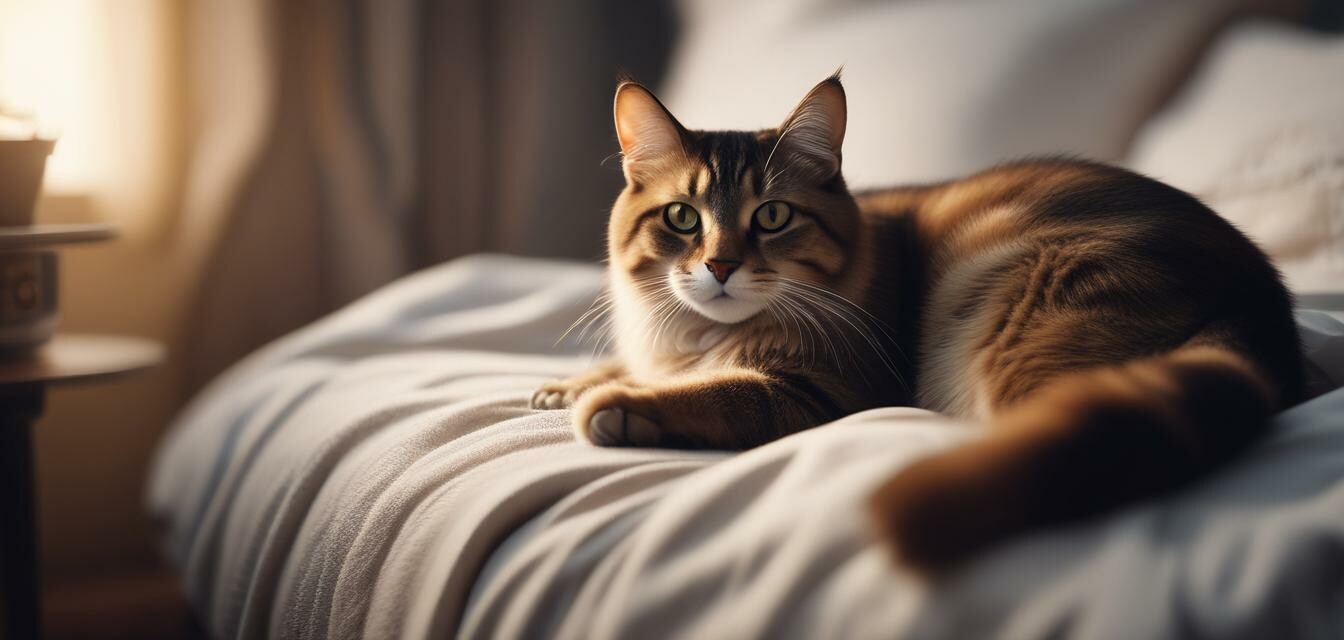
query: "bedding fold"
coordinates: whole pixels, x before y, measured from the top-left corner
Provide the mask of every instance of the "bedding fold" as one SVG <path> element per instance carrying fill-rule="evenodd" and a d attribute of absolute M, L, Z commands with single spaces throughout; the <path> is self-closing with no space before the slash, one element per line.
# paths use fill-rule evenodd
<path fill-rule="evenodd" d="M 873 409 L 742 454 L 596 448 L 574 441 L 567 411 L 532 411 L 526 402 L 540 382 L 588 367 L 593 358 L 586 345 L 554 341 L 592 303 L 602 286 L 601 272 L 589 265 L 479 255 L 415 274 L 257 352 L 204 390 L 181 415 L 158 451 L 148 491 L 149 508 L 164 527 L 164 552 L 182 570 L 191 602 L 213 636 L 305 638 L 552 637 L 566 638 L 729 637 L 1118 637 L 1183 635 L 1251 638 L 1300 629 L 1308 637 L 1344 637 L 1344 413 L 1338 374 L 1344 368 L 1344 324 L 1329 314 L 1304 312 L 1301 318 L 1322 396 L 1279 415 L 1273 435 L 1225 472 L 1184 492 L 1071 528 L 1044 533 L 1001 547 L 948 581 L 926 585 L 899 571 L 867 531 L 862 506 L 872 488 L 911 459 L 976 436 L 976 427 L 913 408 Z"/>

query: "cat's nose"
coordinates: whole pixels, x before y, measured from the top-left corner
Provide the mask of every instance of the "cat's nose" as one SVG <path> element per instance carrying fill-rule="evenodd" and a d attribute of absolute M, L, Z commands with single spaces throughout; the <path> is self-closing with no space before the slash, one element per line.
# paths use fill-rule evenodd
<path fill-rule="evenodd" d="M 712 272 L 719 283 L 725 283 L 734 271 L 742 264 L 741 261 L 721 260 L 708 260 L 706 265 L 710 272 Z"/>

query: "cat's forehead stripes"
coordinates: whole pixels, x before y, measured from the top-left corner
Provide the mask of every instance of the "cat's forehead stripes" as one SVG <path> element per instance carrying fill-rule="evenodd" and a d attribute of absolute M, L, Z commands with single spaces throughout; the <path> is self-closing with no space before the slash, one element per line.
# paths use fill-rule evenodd
<path fill-rule="evenodd" d="M 714 215 L 726 224 L 730 224 L 745 195 L 760 195 L 756 193 L 747 194 L 749 189 L 760 182 L 755 177 L 763 160 L 762 150 L 754 134 L 745 132 L 710 132 L 702 135 L 697 144 L 698 157 L 707 183 L 703 185 L 706 200 L 710 205 Z"/>

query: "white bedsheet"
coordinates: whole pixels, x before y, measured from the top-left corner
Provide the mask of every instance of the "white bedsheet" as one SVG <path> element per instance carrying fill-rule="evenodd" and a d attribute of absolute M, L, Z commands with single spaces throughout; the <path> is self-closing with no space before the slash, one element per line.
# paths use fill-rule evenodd
<path fill-rule="evenodd" d="M 525 402 L 540 381 L 582 369 L 588 359 L 580 346 L 551 344 L 599 291 L 600 272 L 586 265 L 483 256 L 458 261 L 411 276 L 255 354 L 214 383 L 183 413 L 161 447 L 149 486 L 150 509 L 163 521 L 167 552 L 183 571 L 191 600 L 210 631 L 218 637 L 630 637 L 949 637 L 1344 637 L 1344 390 L 1329 393 L 1279 416 L 1277 432 L 1232 469 L 1185 493 L 1066 530 L 1041 534 L 1000 549 L 943 585 L 922 585 L 891 567 L 882 549 L 866 534 L 861 505 L 872 487 L 909 460 L 974 433 L 934 414 L 910 408 L 875 409 L 740 455 L 653 450 L 596 449 L 573 441 L 566 411 L 530 411 Z M 1337 386 L 1344 367 L 1344 323 L 1319 312 L 1302 317 L 1323 386 Z"/>

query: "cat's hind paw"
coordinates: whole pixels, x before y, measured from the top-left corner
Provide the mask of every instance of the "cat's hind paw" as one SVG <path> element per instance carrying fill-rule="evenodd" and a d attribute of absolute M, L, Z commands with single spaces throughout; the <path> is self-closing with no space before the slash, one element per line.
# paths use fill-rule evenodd
<path fill-rule="evenodd" d="M 1001 541 L 1011 533 L 1023 507 L 1010 491 L 984 473 L 983 455 L 974 447 L 966 446 L 955 450 L 939 453 L 913 463 L 882 484 L 870 498 L 869 510 L 872 521 L 898 563 L 921 574 L 927 575 L 943 573 L 954 569 Z"/>

